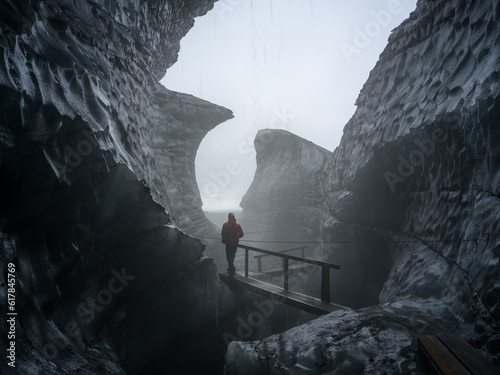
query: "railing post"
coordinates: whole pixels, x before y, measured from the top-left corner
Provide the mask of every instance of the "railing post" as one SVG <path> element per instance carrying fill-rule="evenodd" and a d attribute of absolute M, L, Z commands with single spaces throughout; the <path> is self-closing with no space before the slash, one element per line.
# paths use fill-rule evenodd
<path fill-rule="evenodd" d="M 259 256 L 258 259 L 258 268 L 260 274 L 262 271 L 262 257 Z"/>
<path fill-rule="evenodd" d="M 245 248 L 245 277 L 248 278 L 248 258 L 249 260 L 248 255 L 249 255 L 248 252 L 248 248 Z"/>
<path fill-rule="evenodd" d="M 325 265 L 322 266 L 321 288 L 321 300 L 330 303 L 330 293 L 329 272 L 329 267 Z"/>
<path fill-rule="evenodd" d="M 284 278 L 284 290 L 287 291 L 289 286 L 288 283 L 288 278 L 289 270 L 288 272 L 289 266 L 289 260 L 287 257 L 283 257 Z"/>

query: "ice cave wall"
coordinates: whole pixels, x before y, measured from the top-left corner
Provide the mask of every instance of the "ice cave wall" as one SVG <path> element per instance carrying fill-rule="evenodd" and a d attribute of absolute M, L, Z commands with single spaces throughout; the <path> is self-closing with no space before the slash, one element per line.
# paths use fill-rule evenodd
<path fill-rule="evenodd" d="M 232 116 L 230 111 L 190 96 L 168 91 L 157 84 L 167 69 L 176 61 L 180 40 L 193 25 L 195 17 L 205 14 L 213 5 L 213 1 L 54 0 L 21 2 L 10 0 L 2 4 L 0 38 L 3 59 L 0 68 L 1 120 L 0 124 L 1 264 L 15 263 L 17 279 L 17 373 L 68 373 L 95 374 L 140 373 L 159 358 L 173 369 L 182 365 L 182 344 L 190 345 L 185 335 L 215 319 L 216 291 L 219 287 L 213 262 L 202 254 L 204 247 L 201 242 L 179 231 L 210 231 L 212 226 L 203 217 L 194 178 L 194 154 L 201 139 L 212 127 Z M 1 267 L 1 305 L 6 311 L 5 267 Z M 4 352 L 7 344 L 2 336 L 0 347 Z M 192 202 L 186 203 L 185 192 L 191 194 Z"/>
<path fill-rule="evenodd" d="M 226 370 L 228 374 L 271 373 L 275 374 L 312 373 L 426 373 L 416 348 L 416 335 L 450 332 L 461 334 L 496 364 L 500 365 L 500 270 L 499 266 L 500 162 L 499 132 L 500 118 L 499 84 L 500 76 L 500 4 L 496 1 L 420 1 L 415 11 L 391 35 L 387 46 L 360 93 L 356 103 L 357 110 L 346 126 L 340 146 L 333 152 L 327 165 L 317 158 L 315 166 L 304 169 L 301 149 L 292 143 L 288 150 L 273 154 L 267 151 L 277 149 L 270 143 L 260 160 L 255 181 L 242 202 L 246 218 L 274 228 L 273 211 L 279 210 L 279 215 L 290 218 L 290 236 L 297 229 L 310 228 L 315 231 L 308 239 L 319 236 L 325 241 L 393 242 L 382 246 L 392 254 L 391 269 L 379 297 L 380 304 L 353 312 L 331 314 L 308 324 L 262 341 L 231 344 L 226 355 Z M 306 215 L 294 205 L 278 203 L 294 199 L 287 189 L 287 180 L 274 177 L 273 171 L 283 162 L 280 156 L 289 152 L 298 163 L 287 166 L 293 177 L 293 187 L 303 182 L 310 187 L 311 168 L 319 176 L 316 190 L 307 194 L 324 203 L 324 207 L 318 207 L 316 217 L 325 218 L 318 226 L 312 213 Z M 248 209 L 261 199 L 260 190 L 282 192 L 280 199 L 270 199 L 277 205 L 262 205 L 255 211 Z M 351 256 L 352 248 L 345 246 L 323 254 L 326 258 L 341 263 Z M 274 130 L 266 136 L 281 144 L 290 136 Z M 354 254 L 364 251 L 377 255 L 378 250 L 359 243 Z M 342 288 L 351 288 L 350 283 L 343 280 Z"/>

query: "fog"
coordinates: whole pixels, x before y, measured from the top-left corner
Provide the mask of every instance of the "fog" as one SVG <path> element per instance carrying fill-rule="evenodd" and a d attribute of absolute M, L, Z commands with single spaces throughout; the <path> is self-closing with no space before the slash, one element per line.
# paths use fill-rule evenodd
<path fill-rule="evenodd" d="M 161 82 L 169 89 L 191 94 L 232 110 L 235 117 L 212 130 L 205 138 L 199 148 L 196 159 L 197 179 L 205 211 L 237 210 L 240 201 L 252 181 L 256 166 L 253 140 L 258 130 L 264 128 L 286 129 L 331 151 L 340 143 L 343 127 L 354 113 L 357 96 L 384 48 L 392 30 L 404 20 L 415 9 L 416 1 L 380 0 L 341 1 L 323 0 L 278 0 L 268 1 L 220 0 L 206 16 L 197 19 L 194 27 L 182 41 L 178 62 L 168 70 Z"/>

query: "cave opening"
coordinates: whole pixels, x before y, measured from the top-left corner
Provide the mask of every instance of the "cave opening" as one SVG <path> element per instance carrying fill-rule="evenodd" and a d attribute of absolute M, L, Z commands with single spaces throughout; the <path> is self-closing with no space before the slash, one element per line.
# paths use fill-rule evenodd
<path fill-rule="evenodd" d="M 339 144 L 343 128 L 354 112 L 356 98 L 386 43 L 389 33 L 415 8 L 415 1 L 393 4 L 384 0 L 358 2 L 349 6 L 340 7 L 326 0 L 295 1 L 275 0 L 268 3 L 224 0 L 217 2 L 209 13 L 197 19 L 192 30 L 182 39 L 178 62 L 171 67 L 161 82 L 169 89 L 191 94 L 233 110 L 234 118 L 218 126 L 207 134 L 201 143 L 196 156 L 196 176 L 205 211 L 222 211 L 239 210 L 239 203 L 252 181 L 256 167 L 253 141 L 259 129 L 270 128 L 287 130 L 331 151 Z"/>

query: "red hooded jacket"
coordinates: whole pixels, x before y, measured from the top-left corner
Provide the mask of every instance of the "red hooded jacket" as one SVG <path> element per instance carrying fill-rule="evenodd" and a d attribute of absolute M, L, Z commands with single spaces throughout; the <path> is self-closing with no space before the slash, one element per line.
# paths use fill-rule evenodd
<path fill-rule="evenodd" d="M 221 234 L 223 242 L 227 245 L 234 246 L 238 245 L 239 241 L 239 238 L 243 237 L 244 233 L 240 225 L 236 221 L 235 217 L 230 217 L 227 222 L 223 224 Z"/>

